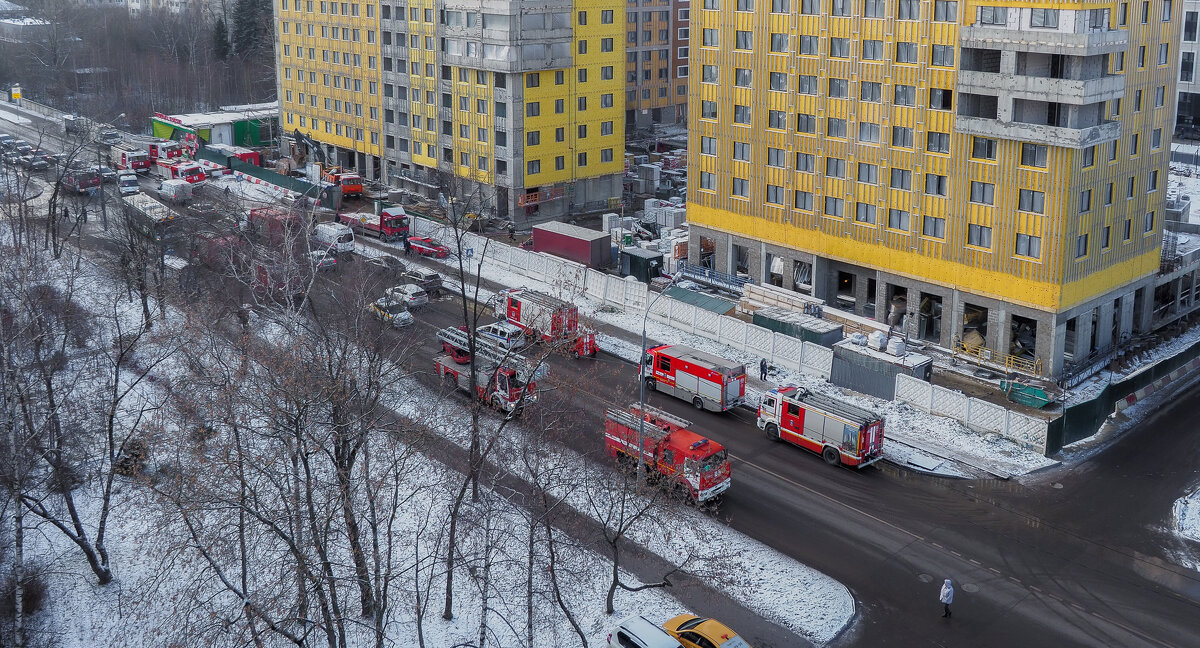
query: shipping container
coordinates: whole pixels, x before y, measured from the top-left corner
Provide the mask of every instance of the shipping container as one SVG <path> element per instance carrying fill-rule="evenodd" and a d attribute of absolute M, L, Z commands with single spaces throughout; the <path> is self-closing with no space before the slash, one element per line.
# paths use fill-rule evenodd
<path fill-rule="evenodd" d="M 644 283 L 648 283 L 653 279 L 661 275 L 663 268 L 663 254 L 635 247 L 620 250 L 620 272 L 622 276 L 631 276 Z"/>
<path fill-rule="evenodd" d="M 753 312 L 753 324 L 786 335 L 828 347 L 832 347 L 843 339 L 843 326 L 840 324 L 780 307 L 766 307 Z"/>
<path fill-rule="evenodd" d="M 554 221 L 536 225 L 532 229 L 533 251 L 544 252 L 558 256 L 595 268 L 606 268 L 612 265 L 610 235 L 606 232 L 602 232 L 560 222 Z"/>
<path fill-rule="evenodd" d="M 930 382 L 932 373 L 932 359 L 927 356 L 911 353 L 899 356 L 854 343 L 850 338 L 834 345 L 830 382 L 835 385 L 891 401 L 895 394 L 895 376 L 902 373 Z"/>

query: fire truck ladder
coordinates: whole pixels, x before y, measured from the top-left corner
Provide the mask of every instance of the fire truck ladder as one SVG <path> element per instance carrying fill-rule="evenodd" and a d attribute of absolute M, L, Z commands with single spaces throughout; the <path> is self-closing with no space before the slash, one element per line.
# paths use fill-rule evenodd
<path fill-rule="evenodd" d="M 641 409 L 647 423 L 661 428 L 664 423 L 672 427 L 672 429 L 684 429 L 688 428 L 692 425 L 691 421 L 675 416 L 663 410 L 650 406 L 643 406 L 636 403 L 630 405 L 631 413 Z"/>
<path fill-rule="evenodd" d="M 526 383 L 539 381 L 548 375 L 548 367 L 540 363 L 536 365 L 523 356 L 505 349 L 488 340 L 482 339 L 477 336 L 475 340 L 475 354 L 477 358 L 498 367 L 502 366 L 514 370 L 519 380 Z M 465 351 L 470 348 L 468 334 L 460 329 L 452 327 L 448 327 L 438 331 L 436 336 L 439 341 L 445 342 Z"/>

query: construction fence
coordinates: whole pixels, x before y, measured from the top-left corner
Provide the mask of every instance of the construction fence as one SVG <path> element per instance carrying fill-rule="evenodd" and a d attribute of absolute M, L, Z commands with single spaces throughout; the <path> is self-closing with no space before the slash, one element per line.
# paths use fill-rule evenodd
<path fill-rule="evenodd" d="M 954 418 L 970 428 L 982 433 L 995 433 L 1030 450 L 1046 454 L 1050 426 L 1046 420 L 1022 414 L 997 404 L 970 397 L 960 392 L 935 385 L 908 375 L 900 374 L 896 376 L 895 400 L 907 403 L 928 413 Z"/>

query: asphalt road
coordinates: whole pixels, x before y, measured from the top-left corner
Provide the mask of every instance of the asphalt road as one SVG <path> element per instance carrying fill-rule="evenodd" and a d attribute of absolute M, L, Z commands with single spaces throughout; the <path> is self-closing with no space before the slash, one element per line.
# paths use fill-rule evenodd
<path fill-rule="evenodd" d="M 696 431 L 725 444 L 734 459 L 734 482 L 717 517 L 737 529 L 843 582 L 855 596 L 859 613 L 834 646 L 1200 646 L 1200 576 L 1167 560 L 1179 544 L 1160 528 L 1169 519 L 1171 502 L 1197 482 L 1200 441 L 1190 415 L 1200 407 L 1200 389 L 1192 388 L 1100 455 L 1074 468 L 1052 470 L 1019 483 L 936 479 L 885 466 L 859 471 L 827 467 L 817 455 L 764 438 L 747 410 L 720 415 L 696 411 L 684 402 L 652 393 L 649 402 L 693 421 Z M 603 409 L 637 400 L 636 367 L 603 355 L 594 361 L 554 357 L 550 374 L 569 405 L 578 409 L 579 433 L 566 441 L 578 451 L 596 451 L 601 443 Z M 398 345 L 415 340 L 411 370 L 426 373 L 438 348 L 432 332 L 461 322 L 461 305 L 445 297 L 418 311 L 415 329 L 397 333 Z M 954 619 L 940 619 L 939 585 L 948 576 L 958 584 Z M 335 292 L 350 272 L 329 274 L 319 290 Z M 28 129 L 0 128 L 31 140 Z"/>

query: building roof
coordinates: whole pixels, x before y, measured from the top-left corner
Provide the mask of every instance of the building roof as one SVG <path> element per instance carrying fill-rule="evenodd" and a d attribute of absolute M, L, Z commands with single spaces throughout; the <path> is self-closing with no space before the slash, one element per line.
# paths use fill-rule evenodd
<path fill-rule="evenodd" d="M 161 119 L 158 115 L 154 118 L 169 123 L 176 123 L 188 129 L 209 128 L 215 125 L 244 121 L 267 119 L 278 116 L 278 102 L 271 102 L 263 104 L 254 104 L 239 106 L 227 106 L 218 111 L 200 113 L 165 115 L 166 119 Z"/>
<path fill-rule="evenodd" d="M 549 231 L 569 236 L 573 238 L 590 241 L 610 238 L 610 233 L 590 229 L 558 221 L 550 221 L 532 226 L 534 231 L 541 230 Z"/>
<path fill-rule="evenodd" d="M 732 301 L 711 295 L 697 292 L 676 286 L 670 286 L 664 291 L 664 295 L 711 312 L 724 315 L 734 310 L 736 303 Z"/>

